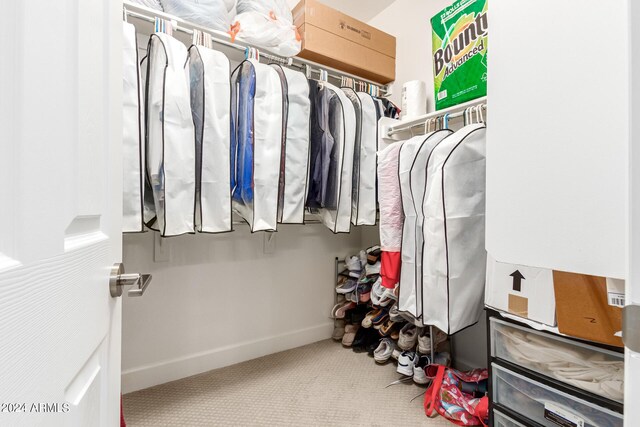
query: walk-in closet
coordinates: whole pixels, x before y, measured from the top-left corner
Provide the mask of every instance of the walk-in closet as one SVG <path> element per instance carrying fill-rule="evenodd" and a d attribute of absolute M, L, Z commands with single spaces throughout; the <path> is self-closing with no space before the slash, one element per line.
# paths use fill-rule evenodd
<path fill-rule="evenodd" d="M 59 1 L 27 0 L 5 4 L 0 36 L 6 59 L 0 62 L 0 344 L 0 426 L 158 427 L 181 426 L 370 426 L 633 427 L 640 415 L 634 396 L 640 394 L 640 172 L 640 23 L 640 6 L 629 0 L 490 0 L 107 0 Z"/>

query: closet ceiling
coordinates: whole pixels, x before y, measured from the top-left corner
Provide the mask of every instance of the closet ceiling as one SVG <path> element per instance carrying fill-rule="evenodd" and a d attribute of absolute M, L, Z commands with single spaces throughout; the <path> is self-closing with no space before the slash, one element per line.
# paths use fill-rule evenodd
<path fill-rule="evenodd" d="M 364 22 L 367 22 L 396 1 L 394 0 L 351 0 L 347 1 L 343 0 L 321 0 L 321 2 L 327 5 Z M 287 0 L 292 9 L 299 1 L 297 0 Z"/>

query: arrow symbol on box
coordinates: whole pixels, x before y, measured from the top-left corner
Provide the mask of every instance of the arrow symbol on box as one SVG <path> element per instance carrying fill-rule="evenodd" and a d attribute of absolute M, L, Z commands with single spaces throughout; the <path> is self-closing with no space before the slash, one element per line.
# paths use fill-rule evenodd
<path fill-rule="evenodd" d="M 519 270 L 517 270 L 511 274 L 509 275 L 514 278 L 513 279 L 513 290 L 516 291 L 520 292 L 521 290 L 521 282 L 523 279 L 526 280 L 525 278 Z"/>

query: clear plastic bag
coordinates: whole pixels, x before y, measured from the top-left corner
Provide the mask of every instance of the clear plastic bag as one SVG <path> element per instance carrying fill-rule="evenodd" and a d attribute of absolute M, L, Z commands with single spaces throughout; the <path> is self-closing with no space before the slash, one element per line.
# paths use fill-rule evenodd
<path fill-rule="evenodd" d="M 163 7 L 160 0 L 130 0 L 132 3 L 139 4 L 146 7 L 153 9 L 162 11 Z"/>
<path fill-rule="evenodd" d="M 235 14 L 235 1 L 231 0 L 160 0 L 165 12 L 199 25 L 221 31 L 228 32 Z"/>
<path fill-rule="evenodd" d="M 237 9 L 238 13 L 232 26 L 230 33 L 233 41 L 237 36 L 248 43 L 267 50 L 279 55 L 288 57 L 297 55 L 301 49 L 301 37 L 293 21 L 291 11 L 285 0 L 278 0 L 261 1 L 253 0 L 238 0 Z"/>

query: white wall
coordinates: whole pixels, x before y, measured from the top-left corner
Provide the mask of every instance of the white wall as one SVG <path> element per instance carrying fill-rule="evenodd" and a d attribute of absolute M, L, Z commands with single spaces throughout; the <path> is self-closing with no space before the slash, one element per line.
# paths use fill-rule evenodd
<path fill-rule="evenodd" d="M 123 392 L 128 392 L 328 338 L 334 325 L 328 316 L 334 300 L 334 257 L 354 253 L 361 248 L 361 233 L 359 229 L 348 235 L 334 235 L 322 225 L 281 226 L 275 235 L 276 247 L 273 254 L 263 253 L 263 233 L 251 234 L 247 226 L 239 225 L 234 233 L 218 235 L 195 235 L 172 238 L 162 241 L 171 250 L 171 260 L 167 262 L 153 262 L 154 234 L 150 233 L 124 236 L 124 261 L 127 271 L 153 273 L 153 281 L 142 298 L 123 298 Z"/>
<path fill-rule="evenodd" d="M 391 98 L 396 104 L 400 105 L 401 88 L 404 83 L 411 80 L 422 80 L 427 83 L 428 111 L 434 111 L 433 82 L 433 74 L 431 54 L 431 31 L 430 18 L 438 12 L 451 4 L 453 0 L 432 0 L 426 1 L 404 0 L 396 0 L 395 2 L 369 21 L 370 24 L 397 37 L 396 77 Z M 483 367 L 487 365 L 486 344 L 486 326 L 483 318 L 478 324 L 465 330 L 454 336 L 454 363 L 461 368 Z"/>

